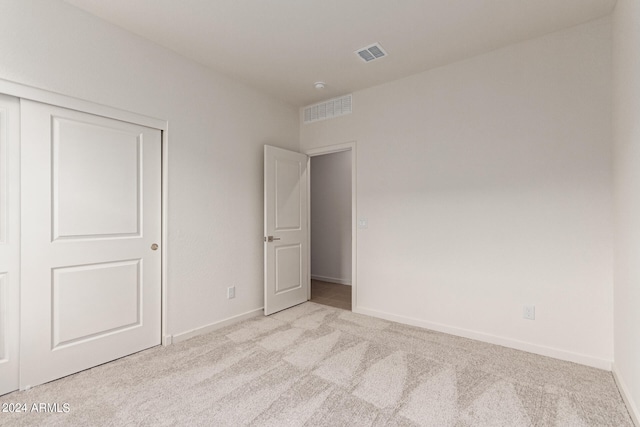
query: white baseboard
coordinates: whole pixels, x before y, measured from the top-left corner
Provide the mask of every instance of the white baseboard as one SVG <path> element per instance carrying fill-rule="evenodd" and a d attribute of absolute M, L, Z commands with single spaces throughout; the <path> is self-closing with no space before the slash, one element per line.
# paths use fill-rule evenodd
<path fill-rule="evenodd" d="M 221 328 L 262 314 L 263 312 L 263 307 L 257 309 L 221 320 L 204 326 L 187 331 L 182 333 L 176 334 L 171 337 L 170 342 L 177 343 L 181 342 L 193 337 L 208 333 Z"/>
<path fill-rule="evenodd" d="M 441 324 L 408 317 L 402 316 L 358 306 L 353 306 L 353 312 L 380 318 L 449 334 L 472 339 L 537 354 L 601 369 L 611 371 L 612 361 L 593 357 L 586 355 L 567 351 L 512 339 L 480 332 Z"/>
<path fill-rule="evenodd" d="M 612 373 L 621 395 L 626 405 L 628 411 L 636 427 L 640 427 L 640 412 L 638 408 L 632 399 L 626 384 L 620 376 L 616 367 L 615 363 L 612 363 Z"/>
<path fill-rule="evenodd" d="M 347 285 L 351 285 L 351 280 L 349 279 L 344 279 L 329 277 L 315 275 L 311 275 L 311 279 L 314 280 L 322 281 L 332 283 Z"/>

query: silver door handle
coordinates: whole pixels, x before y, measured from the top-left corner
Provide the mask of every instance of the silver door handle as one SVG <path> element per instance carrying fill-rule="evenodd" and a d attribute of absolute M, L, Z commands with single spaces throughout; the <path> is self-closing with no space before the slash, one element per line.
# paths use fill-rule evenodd
<path fill-rule="evenodd" d="M 265 238 L 265 241 L 270 242 L 276 241 L 277 240 L 281 240 L 281 238 L 278 238 L 273 236 L 269 236 Z"/>

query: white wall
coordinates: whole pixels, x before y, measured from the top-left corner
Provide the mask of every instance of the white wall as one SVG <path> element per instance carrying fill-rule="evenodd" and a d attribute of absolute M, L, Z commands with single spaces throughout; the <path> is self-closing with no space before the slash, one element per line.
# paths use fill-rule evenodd
<path fill-rule="evenodd" d="M 636 0 L 618 0 L 613 16 L 613 124 L 614 148 L 615 240 L 614 309 L 614 349 L 615 371 L 628 404 L 639 424 L 640 420 L 640 331 L 640 239 L 640 36 L 640 3 Z"/>
<path fill-rule="evenodd" d="M 302 149 L 357 140 L 357 216 L 368 218 L 368 230 L 357 230 L 357 298 L 355 310 L 606 368 L 610 367 L 613 354 L 612 329 L 611 101 L 611 21 L 606 18 L 353 94 L 353 115 L 300 126 Z M 522 319 L 523 304 L 536 304 L 536 321 Z"/>
<path fill-rule="evenodd" d="M 340 152 L 311 157 L 311 204 L 310 208 L 311 226 L 311 276 L 316 279 L 345 284 L 351 284 L 352 263 L 351 228 L 352 215 L 351 202 L 351 151 Z"/>
<path fill-rule="evenodd" d="M 169 120 L 169 245 L 168 334 L 176 334 L 262 307 L 263 284 L 262 261 L 262 145 L 269 144 L 296 150 L 298 146 L 298 122 L 297 109 L 273 99 L 96 18 L 58 0 L 1 0 L 0 5 L 0 78 L 9 80 L 163 119 Z M 236 299 L 226 300 L 226 287 L 236 285 Z"/>

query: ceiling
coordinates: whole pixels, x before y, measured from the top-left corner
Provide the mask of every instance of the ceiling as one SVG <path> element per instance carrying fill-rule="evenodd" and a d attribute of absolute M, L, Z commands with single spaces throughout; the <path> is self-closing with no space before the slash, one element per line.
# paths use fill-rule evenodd
<path fill-rule="evenodd" d="M 64 0 L 69 3 L 224 74 L 271 94 L 293 105 L 302 106 L 390 81 L 608 15 L 614 7 L 616 0 L 108 0 Z M 376 42 L 380 43 L 389 56 L 366 64 L 353 51 Z M 326 88 L 320 91 L 313 88 L 316 81 L 326 82 Z"/>

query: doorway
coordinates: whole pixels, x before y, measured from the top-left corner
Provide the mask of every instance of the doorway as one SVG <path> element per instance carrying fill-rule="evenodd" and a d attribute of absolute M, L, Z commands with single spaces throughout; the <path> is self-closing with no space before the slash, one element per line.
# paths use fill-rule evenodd
<path fill-rule="evenodd" d="M 310 222 L 310 301 L 347 310 L 352 310 L 354 290 L 353 241 L 354 208 L 352 183 L 353 179 L 352 162 L 353 152 L 351 148 L 334 151 L 310 153 L 310 206 L 309 210 Z"/>

